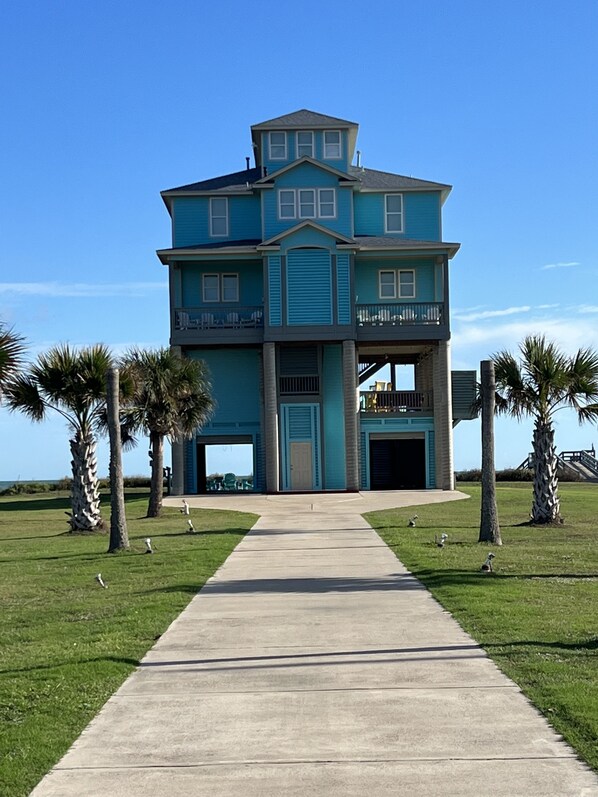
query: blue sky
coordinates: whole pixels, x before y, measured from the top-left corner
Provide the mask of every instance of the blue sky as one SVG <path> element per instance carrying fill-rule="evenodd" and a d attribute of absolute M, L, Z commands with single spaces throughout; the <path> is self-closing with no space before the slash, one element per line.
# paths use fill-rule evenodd
<path fill-rule="evenodd" d="M 587 345 L 598 347 L 597 152 L 598 4 L 592 0 L 484 3 L 462 0 L 419 3 L 371 1 L 357 7 L 336 0 L 296 4 L 259 0 L 249 3 L 146 2 L 4 1 L 0 13 L 0 91 L 4 122 L 0 129 L 0 317 L 29 339 L 31 355 L 61 341 L 84 345 L 102 340 L 119 352 L 131 345 L 161 346 L 168 342 L 166 273 L 154 251 L 169 244 L 169 220 L 159 190 L 241 169 L 251 152 L 249 125 L 304 107 L 359 122 L 363 165 L 454 185 L 444 211 L 444 240 L 463 242 L 452 264 L 453 368 L 472 369 L 497 349 L 513 349 L 527 332 L 544 332 L 568 351 Z M 58 478 L 70 471 L 66 429 L 60 420 L 35 425 L 0 408 L 0 479 Z M 497 466 L 516 466 L 530 449 L 531 423 L 498 420 Z M 455 465 L 459 469 L 479 465 L 479 423 L 470 421 L 455 429 Z M 598 432 L 562 412 L 557 428 L 557 446 L 568 449 L 598 444 Z M 128 474 L 147 472 L 146 445 L 124 456 Z M 107 446 L 100 444 L 99 470 L 107 474 Z"/>

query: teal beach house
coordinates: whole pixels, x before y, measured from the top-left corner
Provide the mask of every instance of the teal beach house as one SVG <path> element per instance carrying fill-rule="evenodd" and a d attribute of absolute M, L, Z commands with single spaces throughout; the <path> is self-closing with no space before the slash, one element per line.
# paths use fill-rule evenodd
<path fill-rule="evenodd" d="M 358 124 L 304 109 L 252 126 L 254 166 L 247 157 L 245 169 L 161 192 L 172 221 L 172 246 L 157 253 L 169 272 L 171 343 L 184 357 L 204 359 L 210 369 L 217 409 L 212 419 L 189 441 L 173 446 L 173 488 L 177 494 L 207 491 L 206 446 L 244 444 L 253 447 L 253 480 L 249 486 L 256 492 L 341 491 L 400 489 L 453 489 L 452 426 L 470 417 L 475 390 L 475 371 L 450 372 L 449 266 L 460 245 L 442 240 L 442 208 L 451 186 L 363 167 L 357 145 Z"/>

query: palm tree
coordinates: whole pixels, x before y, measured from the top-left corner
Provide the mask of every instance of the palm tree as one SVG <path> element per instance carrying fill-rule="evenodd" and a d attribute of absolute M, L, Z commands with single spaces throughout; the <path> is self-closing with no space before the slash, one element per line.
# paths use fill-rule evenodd
<path fill-rule="evenodd" d="M 123 420 L 123 442 L 128 442 L 137 430 L 149 435 L 151 468 L 150 496 L 147 517 L 157 517 L 161 514 L 163 489 L 163 459 L 164 437 L 176 442 L 189 437 L 211 416 L 214 405 L 210 392 L 211 387 L 204 361 L 182 358 L 166 347 L 156 350 L 132 349 L 123 359 L 122 368 L 133 385 L 131 397 L 127 399 L 121 416 Z"/>
<path fill-rule="evenodd" d="M 598 418 L 598 353 L 589 348 L 579 350 L 572 356 L 565 355 L 553 342 L 547 342 L 543 336 L 527 336 L 520 345 L 520 363 L 512 353 L 504 351 L 492 356 L 495 366 L 497 391 L 496 398 L 496 412 L 509 414 L 518 419 L 528 415 L 534 418 L 533 446 L 534 488 L 531 521 L 538 524 L 561 522 L 558 495 L 557 459 L 554 438 L 553 418 L 556 412 L 569 407 L 576 412 L 580 423 Z"/>
<path fill-rule="evenodd" d="M 72 531 L 90 531 L 102 527 L 97 472 L 95 426 L 105 405 L 107 373 L 112 364 L 111 353 L 102 343 L 77 351 L 65 344 L 53 348 L 43 354 L 21 374 L 13 378 L 6 388 L 7 404 L 13 410 L 19 410 L 33 421 L 43 421 L 50 410 L 57 412 L 65 419 L 71 432 L 70 447 L 72 458 L 72 483 L 70 525 Z"/>
<path fill-rule="evenodd" d="M 22 366 L 24 353 L 25 352 L 24 339 L 9 328 L 2 322 L 0 322 L 0 401 L 7 384 L 19 371 Z"/>

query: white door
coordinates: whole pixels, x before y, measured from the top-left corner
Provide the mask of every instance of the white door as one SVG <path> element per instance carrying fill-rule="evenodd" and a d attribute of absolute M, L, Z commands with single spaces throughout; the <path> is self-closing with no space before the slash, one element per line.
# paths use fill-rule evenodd
<path fill-rule="evenodd" d="M 290 459 L 291 481 L 290 488 L 294 491 L 308 491 L 313 489 L 312 452 L 312 442 L 290 442 Z"/>

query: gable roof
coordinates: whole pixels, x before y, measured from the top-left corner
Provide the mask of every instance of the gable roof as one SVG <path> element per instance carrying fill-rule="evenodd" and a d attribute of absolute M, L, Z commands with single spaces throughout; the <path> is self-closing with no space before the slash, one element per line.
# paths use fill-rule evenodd
<path fill-rule="evenodd" d="M 340 127 L 358 127 L 357 123 L 322 114 L 306 109 L 302 109 L 297 111 L 256 124 L 251 126 L 251 130 L 276 129 L 301 129 L 306 127 L 313 128 L 327 128 L 331 126 Z"/>
<path fill-rule="evenodd" d="M 260 187 L 264 186 L 269 187 L 267 184 L 276 180 L 276 178 L 288 171 L 292 170 L 303 164 L 309 164 L 321 170 L 332 174 L 349 183 L 356 183 L 358 179 L 345 172 L 339 170 L 326 163 L 316 160 L 307 156 L 305 156 L 287 164 L 279 169 L 264 176 L 256 182 L 256 187 Z"/>
<path fill-rule="evenodd" d="M 311 228 L 343 244 L 354 245 L 354 240 L 329 228 L 323 226 L 311 220 L 305 220 L 296 225 L 285 230 L 258 245 L 258 249 L 264 247 L 275 246 L 281 240 L 305 228 Z"/>

